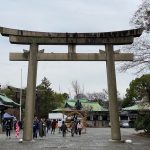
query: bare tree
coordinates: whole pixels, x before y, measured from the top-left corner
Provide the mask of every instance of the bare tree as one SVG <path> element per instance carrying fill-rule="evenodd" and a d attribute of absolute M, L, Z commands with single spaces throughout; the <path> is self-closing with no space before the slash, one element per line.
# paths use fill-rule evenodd
<path fill-rule="evenodd" d="M 107 101 L 108 99 L 107 100 L 107 95 L 104 94 L 106 93 L 100 92 L 95 92 L 91 93 L 88 93 L 86 94 L 89 100 L 96 101 L 102 100 L 103 101 Z"/>
<path fill-rule="evenodd" d="M 87 93 L 87 96 L 89 100 L 95 100 L 108 101 L 109 100 L 108 95 L 108 91 L 105 89 L 103 89 L 102 92 L 99 92 Z M 117 90 L 117 94 L 118 100 L 122 99 L 120 98 L 120 94 Z"/>
<path fill-rule="evenodd" d="M 108 98 L 108 94 L 107 89 L 106 91 L 104 88 L 102 92 L 97 92 L 87 93 L 86 95 L 89 100 L 97 102 L 102 106 L 105 108 L 108 108 L 108 102 L 109 104 Z"/>
<path fill-rule="evenodd" d="M 150 0 L 142 0 L 142 4 L 140 5 L 138 9 L 134 14 L 130 21 L 130 24 L 137 28 L 143 28 L 148 31 L 150 30 L 150 25 L 149 27 L 150 23 Z"/>
<path fill-rule="evenodd" d="M 141 37 L 136 39 L 132 45 L 127 46 L 123 46 L 122 49 L 122 50 L 127 52 L 128 51 L 130 53 L 134 53 L 134 60 L 131 62 L 121 63 L 121 65 L 119 69 L 122 72 L 124 72 L 128 70 L 129 69 L 130 69 L 134 68 L 136 71 L 135 73 L 137 74 L 142 73 L 146 73 L 150 72 L 150 34 L 145 32 Z"/>
<path fill-rule="evenodd" d="M 134 58 L 133 62 L 131 62 L 121 63 L 119 70 L 123 72 L 124 71 L 128 71 L 126 70 L 134 68 L 136 71 L 135 73 L 137 74 L 142 73 L 146 73 L 150 72 L 150 0 L 143 0 L 141 5 L 139 7 L 137 11 L 136 11 L 131 19 L 130 24 L 134 25 L 137 28 L 143 28 L 144 30 L 143 34 L 138 38 L 136 38 L 133 44 L 127 46 L 123 46 L 121 49 L 126 52 L 134 53 Z"/>
<path fill-rule="evenodd" d="M 76 80 L 74 81 L 72 81 L 72 85 L 75 95 L 75 96 L 77 99 L 82 97 L 84 94 L 84 86 L 81 87 L 78 81 Z M 82 95 L 82 96 L 81 97 L 81 95 Z"/>

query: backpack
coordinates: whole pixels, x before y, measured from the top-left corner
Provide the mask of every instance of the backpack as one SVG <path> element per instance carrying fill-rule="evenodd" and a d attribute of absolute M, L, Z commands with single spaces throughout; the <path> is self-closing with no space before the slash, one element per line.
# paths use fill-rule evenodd
<path fill-rule="evenodd" d="M 65 125 L 64 123 L 61 127 L 62 132 L 63 131 L 66 131 L 67 129 L 66 123 Z"/>

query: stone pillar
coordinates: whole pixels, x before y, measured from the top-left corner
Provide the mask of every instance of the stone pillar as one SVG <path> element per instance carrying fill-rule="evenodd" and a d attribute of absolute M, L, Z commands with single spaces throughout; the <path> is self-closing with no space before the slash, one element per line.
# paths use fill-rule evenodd
<path fill-rule="evenodd" d="M 37 69 L 37 59 L 38 45 L 34 43 L 30 45 L 30 53 L 29 58 L 28 71 L 27 86 L 25 106 L 25 114 L 24 123 L 23 140 L 26 141 L 31 141 L 32 139 L 32 135 L 33 121 L 35 106 L 35 102 L 36 86 Z"/>
<path fill-rule="evenodd" d="M 76 55 L 76 45 L 68 45 L 68 59 L 71 60 L 75 60 L 75 55 L 76 57 L 75 53 Z"/>
<path fill-rule="evenodd" d="M 109 109 L 111 125 L 111 136 L 112 140 L 121 140 L 120 126 L 119 121 L 119 112 L 118 108 L 117 95 L 116 80 L 115 69 L 114 56 L 113 45 L 109 44 L 107 44 L 106 46 L 105 44 L 106 51 L 106 55 L 107 59 L 106 62 L 107 72 L 108 88 L 109 104 Z"/>
<path fill-rule="evenodd" d="M 68 53 L 76 53 L 76 46 L 74 45 L 68 45 Z"/>

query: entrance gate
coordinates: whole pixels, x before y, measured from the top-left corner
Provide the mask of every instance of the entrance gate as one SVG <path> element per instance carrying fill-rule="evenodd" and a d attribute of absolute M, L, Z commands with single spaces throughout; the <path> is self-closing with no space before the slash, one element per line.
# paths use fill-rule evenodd
<path fill-rule="evenodd" d="M 113 45 L 117 45 L 132 44 L 134 37 L 137 37 L 141 35 L 143 30 L 141 29 L 137 29 L 121 31 L 112 32 L 94 33 L 62 33 L 44 32 L 40 32 L 21 30 L 12 29 L 0 27 L 0 33 L 4 36 L 8 36 L 11 44 L 23 44 L 30 45 L 30 48 L 28 52 L 20 53 L 10 53 L 10 61 L 29 61 L 28 68 L 27 90 L 25 106 L 25 117 L 24 124 L 23 141 L 32 141 L 32 125 L 34 112 L 35 100 L 36 85 L 37 69 L 37 62 L 40 61 L 106 61 L 107 73 L 108 88 L 109 102 L 109 107 L 111 126 L 111 136 L 112 140 L 121 140 L 121 135 L 120 130 L 118 109 L 117 100 L 117 90 L 116 83 L 115 66 L 114 61 L 133 61 L 133 54 L 127 53 L 118 53 L 113 50 Z M 97 53 L 76 53 L 76 45 L 105 45 L 105 51 Z M 40 45 L 68 45 L 68 53 L 45 53 L 37 48 Z"/>

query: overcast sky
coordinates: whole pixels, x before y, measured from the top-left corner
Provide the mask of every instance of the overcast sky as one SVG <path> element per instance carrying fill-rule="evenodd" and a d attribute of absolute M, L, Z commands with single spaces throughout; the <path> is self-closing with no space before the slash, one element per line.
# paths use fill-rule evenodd
<path fill-rule="evenodd" d="M 5 27 L 19 29 L 39 31 L 52 32 L 103 32 L 123 30 L 131 29 L 129 21 L 133 14 L 137 9 L 142 0 L 1 0 L 0 11 L 0 26 Z M 51 86 L 54 91 L 72 93 L 72 89 L 71 82 L 75 80 L 79 82 L 81 86 L 84 86 L 85 92 L 100 92 L 104 89 L 107 89 L 107 85 L 106 62 L 72 62 L 39 62 L 38 65 L 37 84 L 40 84 L 42 79 L 46 76 L 52 84 Z M 21 68 L 22 70 L 22 83 L 23 87 L 26 87 L 27 81 L 27 74 L 28 62 L 15 62 L 9 61 L 9 52 L 22 52 L 23 49 L 28 49 L 28 46 L 10 44 L 8 38 L 0 36 L 0 83 L 2 86 L 6 85 L 11 85 L 20 88 L 21 84 Z M 120 93 L 123 96 L 130 83 L 136 76 L 130 71 L 126 73 L 119 73 L 116 69 L 117 88 Z M 40 46 L 40 49 L 44 48 L 46 52 L 67 52 L 67 46 Z M 96 46 L 77 46 L 77 52 L 97 52 L 101 49 L 104 49 L 104 47 Z"/>

